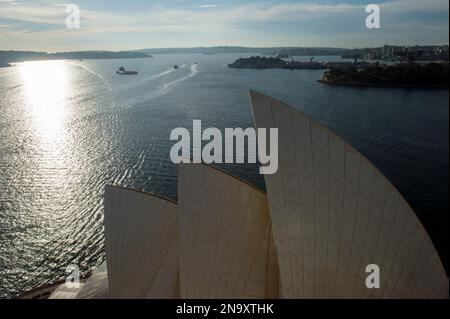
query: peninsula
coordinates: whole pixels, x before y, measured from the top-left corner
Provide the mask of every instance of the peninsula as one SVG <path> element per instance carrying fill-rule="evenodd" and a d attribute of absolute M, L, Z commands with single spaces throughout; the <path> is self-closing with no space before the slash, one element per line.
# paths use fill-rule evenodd
<path fill-rule="evenodd" d="M 314 57 L 311 57 L 309 61 L 294 61 L 296 60 L 287 61 L 283 59 L 275 57 L 269 57 L 254 56 L 247 58 L 241 58 L 228 65 L 231 68 L 256 69 L 269 69 L 273 68 L 294 70 L 299 69 L 308 69 L 321 70 L 335 68 L 344 68 L 355 67 L 361 69 L 380 64 L 377 62 L 371 63 L 363 61 L 359 62 L 358 61 L 350 62 L 345 61 L 327 62 L 323 61 L 319 62 L 314 61 Z"/>
<path fill-rule="evenodd" d="M 407 63 L 394 65 L 372 66 L 361 69 L 352 67 L 350 68 L 333 68 L 326 72 L 319 82 L 334 85 L 361 86 L 384 87 L 400 87 L 423 88 L 448 88 L 449 82 L 449 63 L 429 63 L 425 64 L 415 63 Z"/>
<path fill-rule="evenodd" d="M 124 59 L 147 58 L 152 56 L 144 52 L 126 51 L 121 51 L 117 52 L 109 51 L 88 51 L 66 52 L 51 53 L 31 51 L 0 51 L 0 67 L 8 67 L 10 63 L 14 63 L 28 61 L 54 60 L 91 59 Z"/>
<path fill-rule="evenodd" d="M 230 64 L 227 65 L 231 68 L 261 69 L 279 68 L 282 69 L 326 69 L 328 68 L 326 64 L 321 62 L 315 62 L 311 60 L 310 62 L 301 62 L 293 60 L 289 62 L 277 57 L 269 57 L 254 56 L 247 58 L 241 58 Z"/>

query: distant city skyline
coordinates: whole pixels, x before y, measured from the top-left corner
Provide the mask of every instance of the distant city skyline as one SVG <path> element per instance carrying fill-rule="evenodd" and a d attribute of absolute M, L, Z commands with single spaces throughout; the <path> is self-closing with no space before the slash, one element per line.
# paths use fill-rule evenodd
<path fill-rule="evenodd" d="M 80 0 L 66 1 L 44 0 L 29 1 L 0 0 L 0 50 L 72 51 L 85 50 L 128 50 L 150 48 L 233 46 L 260 47 L 378 47 L 385 44 L 398 45 L 437 45 L 448 44 L 449 32 L 449 0 L 392 0 L 380 1 L 348 0 L 324 1 L 282 1 L 278 0 L 248 1 L 183 1 L 179 0 L 161 1 L 130 0 L 125 2 L 101 0 L 94 1 Z M 367 15 L 365 8 L 368 3 L 377 3 L 381 10 L 381 29 L 366 29 L 365 22 Z M 66 26 L 66 6 L 71 3 L 80 7 L 80 29 L 69 30 Z"/>

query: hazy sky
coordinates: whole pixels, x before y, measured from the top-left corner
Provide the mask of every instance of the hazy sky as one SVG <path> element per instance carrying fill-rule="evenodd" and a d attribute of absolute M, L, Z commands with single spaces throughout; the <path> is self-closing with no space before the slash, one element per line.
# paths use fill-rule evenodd
<path fill-rule="evenodd" d="M 208 46 L 225 45 L 256 46 L 317 46 L 352 47 L 379 46 L 385 44 L 448 44 L 449 32 L 449 0 L 375 0 L 371 1 L 355 0 L 315 1 L 309 0 L 299 1 L 263 0 L 238 1 L 234 0 L 174 1 L 129 0 L 123 1 L 101 0 L 82 0 L 62 1 L 46 0 L 26 1 L 0 0 L 0 49 L 60 51 L 101 49 L 108 50 L 123 50 L 143 48 Z M 366 15 L 365 6 L 370 3 L 378 3 L 381 9 L 381 29 L 366 29 L 365 24 Z M 81 11 L 81 29 L 67 30 L 65 23 L 66 17 L 65 8 L 68 3 L 77 4 Z"/>

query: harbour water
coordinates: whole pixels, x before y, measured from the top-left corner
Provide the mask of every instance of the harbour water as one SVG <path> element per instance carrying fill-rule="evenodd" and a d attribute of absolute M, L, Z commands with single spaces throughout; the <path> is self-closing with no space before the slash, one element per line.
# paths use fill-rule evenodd
<path fill-rule="evenodd" d="M 69 264 L 77 264 L 84 274 L 104 261 L 103 225 L 103 194 L 105 185 L 113 184 L 140 189 L 176 199 L 176 166 L 170 162 L 169 153 L 173 143 L 169 139 L 171 130 L 177 127 L 191 128 L 193 119 L 200 119 L 205 127 L 249 127 L 253 125 L 248 95 L 248 89 L 254 89 L 284 101 L 329 127 L 363 153 L 390 179 L 416 211 L 428 230 L 446 266 L 448 246 L 448 211 L 449 111 L 448 90 L 337 87 L 318 83 L 324 70 L 249 70 L 228 68 L 227 64 L 244 55 L 220 54 L 216 55 L 157 55 L 148 59 L 27 62 L 11 68 L 0 69 L 0 297 L 12 297 L 23 291 L 61 278 Z M 256 165 L 220 165 L 226 170 L 263 189 L 265 183 Z M 137 76 L 120 76 L 115 73 L 119 66 L 140 71 Z M 340 59 L 336 57 L 316 57 L 315 61 Z"/>

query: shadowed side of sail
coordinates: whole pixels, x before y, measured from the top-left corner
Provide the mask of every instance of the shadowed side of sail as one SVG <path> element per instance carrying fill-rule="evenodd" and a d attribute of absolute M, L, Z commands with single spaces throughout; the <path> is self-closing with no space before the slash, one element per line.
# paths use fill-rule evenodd
<path fill-rule="evenodd" d="M 111 298 L 172 298 L 176 297 L 177 272 L 178 268 L 177 259 L 177 205 L 173 202 L 138 191 L 108 186 L 105 195 L 105 238 L 109 288 Z"/>
<path fill-rule="evenodd" d="M 298 111 L 281 102 L 256 92 L 249 92 L 255 121 L 257 128 L 279 128 L 279 169 L 275 175 L 265 175 L 274 239 L 279 261 L 281 294 L 286 298 L 444 298 L 448 296 L 448 280 L 435 248 L 418 218 L 400 194 L 372 164 L 356 150 L 329 130 Z M 366 267 L 373 263 L 380 267 L 380 289 L 368 289 L 366 285 Z"/>
<path fill-rule="evenodd" d="M 271 227 L 266 194 L 223 172 L 202 164 L 180 164 L 178 168 L 179 235 L 180 259 L 180 298 L 278 298 L 278 271 L 276 255 L 271 234 Z"/>

